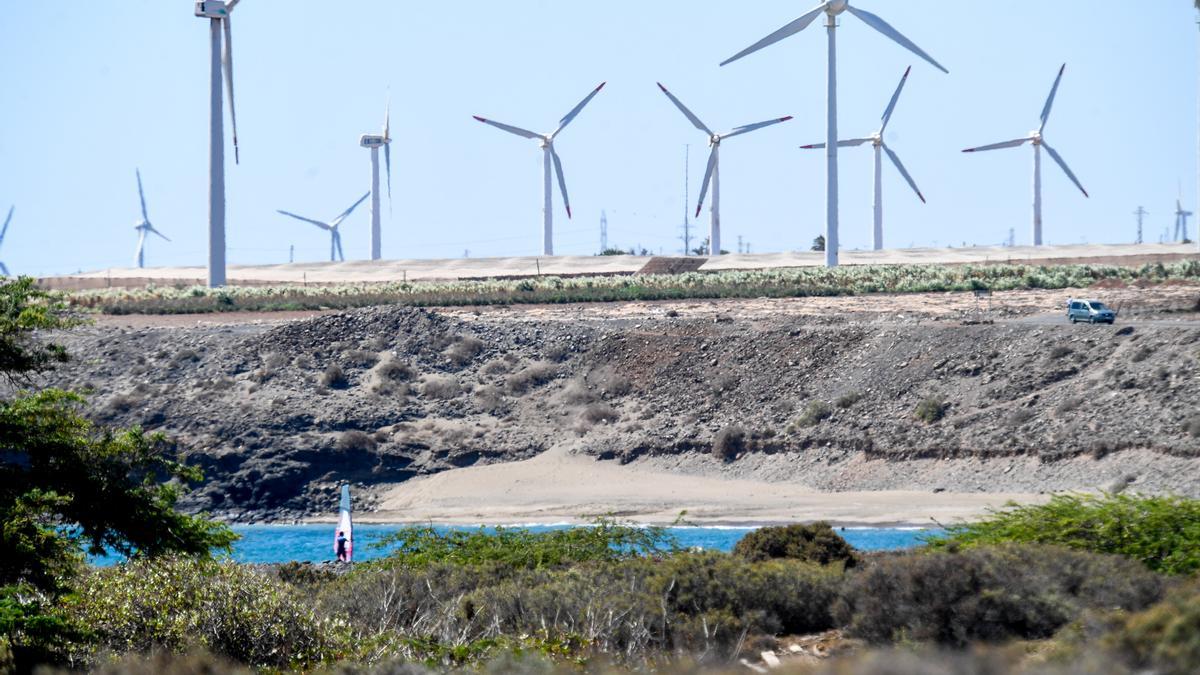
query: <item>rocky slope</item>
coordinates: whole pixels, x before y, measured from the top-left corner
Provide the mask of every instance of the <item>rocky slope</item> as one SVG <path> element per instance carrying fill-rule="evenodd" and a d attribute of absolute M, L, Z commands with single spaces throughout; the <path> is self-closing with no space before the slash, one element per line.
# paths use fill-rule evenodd
<path fill-rule="evenodd" d="M 1141 487 L 1200 495 L 1200 476 L 1185 469 L 1200 466 L 1200 326 L 1184 289 L 1157 300 L 1147 294 L 1140 315 L 1115 327 L 1073 326 L 1001 299 L 983 316 L 955 308 L 971 305 L 961 296 L 936 296 L 903 301 L 820 300 L 842 311 L 806 311 L 805 300 L 763 302 L 769 311 L 750 311 L 745 303 L 693 303 L 443 312 L 382 307 L 291 321 L 218 325 L 172 322 L 127 329 L 104 321 L 66 337 L 74 362 L 51 377 L 52 384 L 93 390 L 94 416 L 103 423 L 140 425 L 175 437 L 211 479 L 189 501 L 232 520 L 300 517 L 327 500 L 339 480 L 375 486 L 468 465 L 527 458 L 564 441 L 602 460 L 653 463 L 679 470 L 761 475 L 768 464 L 777 478 L 832 489 L 887 489 L 889 473 L 875 463 L 861 483 L 844 470 L 837 481 L 822 480 L 818 465 L 885 458 L 901 483 L 907 471 L 940 459 L 978 463 L 998 479 L 1036 487 L 1038 468 L 1073 467 L 1059 486 L 1095 486 L 1102 477 L 1087 475 L 1087 458 L 1127 456 L 1132 470 L 1159 457 L 1175 468 Z M 970 489 L 991 479 L 975 471 Z"/>

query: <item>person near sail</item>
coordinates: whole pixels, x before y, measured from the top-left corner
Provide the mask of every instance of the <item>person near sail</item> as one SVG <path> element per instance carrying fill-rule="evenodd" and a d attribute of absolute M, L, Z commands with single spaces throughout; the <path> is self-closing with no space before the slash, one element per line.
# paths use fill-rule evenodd
<path fill-rule="evenodd" d="M 348 562 L 348 557 L 346 547 L 348 541 L 345 535 L 344 531 L 339 530 L 337 533 L 336 542 L 336 552 L 337 560 L 343 562 Z"/>

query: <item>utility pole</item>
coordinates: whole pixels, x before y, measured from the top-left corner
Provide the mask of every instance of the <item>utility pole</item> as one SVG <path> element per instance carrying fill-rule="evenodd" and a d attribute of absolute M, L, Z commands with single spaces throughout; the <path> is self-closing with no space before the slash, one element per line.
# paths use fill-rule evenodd
<path fill-rule="evenodd" d="M 737 239 L 738 243 L 738 253 L 741 254 L 744 252 L 743 239 L 742 235 L 738 235 Z"/>
<path fill-rule="evenodd" d="M 289 263 L 294 263 L 294 244 L 289 246 Z"/>
<path fill-rule="evenodd" d="M 608 223 L 606 213 L 603 209 L 600 221 L 600 237 L 601 253 L 608 251 Z"/>
<path fill-rule="evenodd" d="M 1143 229 L 1144 221 L 1144 217 L 1150 213 L 1145 210 L 1143 206 L 1139 206 L 1137 210 L 1133 213 L 1137 218 L 1137 235 L 1135 243 L 1138 244 L 1142 244 L 1144 240 L 1143 236 L 1144 228 Z"/>

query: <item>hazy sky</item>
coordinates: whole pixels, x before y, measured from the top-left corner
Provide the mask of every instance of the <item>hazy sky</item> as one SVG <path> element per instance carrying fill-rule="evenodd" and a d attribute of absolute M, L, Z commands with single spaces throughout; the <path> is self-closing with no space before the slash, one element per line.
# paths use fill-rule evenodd
<path fill-rule="evenodd" d="M 608 212 L 610 244 L 677 251 L 683 216 L 684 146 L 691 143 L 692 203 L 707 154 L 706 141 L 654 86 L 660 79 L 710 126 L 721 130 L 791 113 L 794 121 L 727 141 L 722 151 L 722 211 L 726 249 L 735 249 L 739 234 L 758 252 L 806 248 L 824 226 L 824 156 L 797 146 L 825 140 L 825 41 L 820 25 L 727 67 L 716 64 L 810 9 L 812 2 L 705 3 L 659 0 L 455 2 L 244 0 L 233 21 L 241 165 L 227 168 L 230 262 L 285 263 L 292 244 L 298 261 L 328 258 L 327 234 L 274 213 L 279 208 L 327 220 L 369 189 L 369 152 L 357 146 L 360 134 L 379 132 L 390 87 L 392 103 L 394 204 L 384 215 L 385 258 L 540 254 L 542 157 L 536 144 L 473 122 L 473 114 L 544 132 L 601 80 L 610 84 L 555 144 L 564 162 L 575 218 L 568 222 L 556 194 L 556 252 L 566 255 L 598 251 L 600 213 Z M 846 13 L 838 34 L 842 136 L 871 134 L 906 65 L 914 69 L 887 136 L 930 201 L 923 206 L 890 166 L 885 167 L 885 241 L 889 247 L 1002 242 L 1014 226 L 1019 244 L 1030 240 L 1032 152 L 1027 148 L 964 156 L 962 148 L 1020 137 L 1034 127 L 1059 65 L 1069 64 L 1046 135 L 1093 195 L 1086 200 L 1054 165 L 1044 165 L 1046 242 L 1132 242 L 1136 206 L 1149 209 L 1147 239 L 1155 241 L 1171 223 L 1180 180 L 1185 205 L 1196 205 L 1197 31 L 1193 3 L 1177 0 L 932 1 L 861 0 L 952 71 L 945 76 Z M 206 256 L 209 32 L 188 0 L 129 0 L 113 3 L 5 0 L 0 32 L 0 210 L 17 205 L 0 257 L 13 272 L 37 275 L 131 265 L 139 216 L 134 168 L 142 170 L 152 222 L 174 241 L 148 243 L 147 265 L 203 264 Z M 842 240 L 845 248 L 867 247 L 870 241 L 872 152 L 865 146 L 842 154 Z M 342 227 L 347 258 L 367 257 L 369 216 L 364 204 Z"/>

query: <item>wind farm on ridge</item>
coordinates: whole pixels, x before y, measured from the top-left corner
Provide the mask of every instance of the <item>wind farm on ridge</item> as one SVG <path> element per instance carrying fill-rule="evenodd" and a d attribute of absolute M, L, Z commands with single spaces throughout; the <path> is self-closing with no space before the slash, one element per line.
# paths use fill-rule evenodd
<path fill-rule="evenodd" d="M 826 142 L 800 146 L 805 149 L 825 149 L 827 160 L 824 181 L 826 188 L 824 229 L 823 233 L 825 266 L 836 266 L 844 253 L 857 264 L 871 264 L 880 259 L 853 254 L 852 250 L 839 245 L 844 230 L 838 202 L 847 200 L 846 177 L 840 174 L 837 149 L 870 143 L 875 151 L 875 178 L 873 188 L 873 221 L 869 230 L 871 251 L 884 251 L 882 155 L 886 154 L 903 179 L 923 203 L 928 200 L 906 167 L 884 139 L 901 93 L 913 72 L 911 66 L 906 70 L 885 111 L 879 131 L 867 138 L 837 139 L 838 119 L 837 109 L 839 78 L 837 64 L 837 39 L 839 27 L 859 31 L 864 27 L 872 29 L 872 33 L 888 38 L 893 48 L 874 44 L 871 49 L 879 54 L 881 64 L 890 61 L 898 68 L 905 65 L 898 57 L 906 50 L 928 66 L 948 75 L 950 71 L 930 54 L 936 51 L 936 46 L 926 50 L 934 36 L 921 35 L 919 39 L 926 46 L 920 46 L 882 16 L 842 0 L 832 0 L 821 4 L 749 47 L 720 63 L 724 67 L 799 34 L 811 32 L 810 27 L 821 26 L 826 29 L 827 55 L 826 70 Z M 230 130 L 229 139 L 234 151 L 234 166 L 241 166 L 241 145 L 239 141 L 234 82 L 232 20 L 235 8 L 239 14 L 249 7 L 259 12 L 253 5 L 242 6 L 239 0 L 226 1 L 195 2 L 194 15 L 209 22 L 210 38 L 210 83 L 208 262 L 205 275 L 207 286 L 221 286 L 227 281 L 227 210 L 225 196 L 226 176 L 224 116 L 228 108 Z M 358 143 L 371 151 L 370 218 L 368 260 L 383 261 L 382 239 L 385 232 L 400 242 L 405 239 L 405 228 L 420 225 L 405 222 L 403 209 L 397 218 L 392 205 L 391 128 L 391 104 L 389 100 L 381 133 L 361 135 Z M 554 146 L 555 139 L 583 110 L 603 88 L 602 83 L 563 118 L 552 133 L 542 134 L 476 116 L 479 121 L 526 138 L 537 140 L 543 149 L 543 214 L 541 256 L 555 256 L 553 183 L 557 181 L 564 208 L 569 220 L 575 220 L 568 192 L 562 161 Z M 721 175 L 719 163 L 720 140 L 792 119 L 793 114 L 749 127 L 740 127 L 725 135 L 713 134 L 679 99 L 660 84 L 660 88 L 697 128 L 707 133 L 711 149 L 698 202 L 700 208 L 711 192 L 711 220 L 708 239 L 709 257 L 722 255 L 721 208 Z M 968 150 L 972 152 L 1031 143 L 1035 152 L 1034 222 L 1028 243 L 1040 247 L 1043 242 L 1040 156 L 1042 147 L 1063 169 L 1070 180 L 1083 191 L 1081 182 L 1053 148 L 1046 144 L 1042 135 L 1063 78 L 1064 66 L 1060 71 L 1045 105 L 1039 129 L 1024 139 Z M 793 225 L 785 220 L 781 229 L 794 231 L 779 235 L 789 243 L 783 250 L 793 252 L 789 264 L 812 265 L 808 251 L 814 228 L 811 224 Z M 1001 260 L 1072 257 L 1065 255 L 1008 255 L 1003 251 L 992 251 L 980 246 L 976 256 L 959 251 L 945 259 L 991 262 Z M 347 223 L 337 232 L 332 231 L 331 223 L 322 222 L 331 232 L 331 260 L 345 261 L 345 253 L 341 250 L 342 232 L 354 227 L 353 208 L 338 216 Z M 117 268 L 107 267 L 100 271 L 74 276 L 134 277 L 192 279 L 192 273 L 146 275 L 142 272 L 123 273 Z M 378 154 L 381 148 L 384 152 L 390 218 L 385 228 Z M 136 264 L 137 269 L 144 269 L 144 240 L 150 233 L 166 239 L 153 225 L 143 229 L 140 225 Z M 1181 224 L 1186 220 L 1177 214 L 1184 212 L 1181 198 L 1176 206 L 1176 225 L 1169 239 L 1180 242 L 1193 239 Z M 796 119 L 808 129 L 820 122 L 820 117 L 811 114 L 812 104 L 820 100 L 806 95 L 803 104 L 811 112 Z M 604 273 L 605 264 L 580 261 L 577 269 L 563 274 Z M 757 142 L 778 152 L 793 151 L 798 145 L 773 142 L 765 137 Z M 755 59 L 782 58 L 786 56 L 782 46 L 775 46 L 769 54 L 755 55 Z M 543 268 L 554 269 L 560 267 L 548 262 L 535 261 L 530 273 L 541 274 Z M 769 264 L 764 260 L 742 259 L 741 268 L 752 269 Z M 1082 258 L 1109 258 L 1123 254 L 1111 248 Z M 843 89 L 854 85 L 853 74 L 842 73 L 840 82 Z M 478 263 L 472 273 L 476 276 L 489 276 L 490 267 Z M 674 256 L 675 250 L 660 246 L 649 248 L 650 252 Z M 420 256 L 402 254 L 390 256 L 395 261 L 420 260 Z M 1187 254 L 1188 250 L 1181 245 L 1162 254 L 1178 256 Z M 622 267 L 622 272 L 637 271 L 642 266 L 628 260 Z M 785 69 L 813 70 L 813 64 L 788 64 Z M 399 198 L 406 203 L 421 199 L 421 195 L 404 194 Z M 508 274 L 513 266 L 498 265 L 496 274 Z M 596 192 L 600 186 L 588 184 L 576 190 Z M 450 268 L 464 266 L 458 263 L 447 266 L 446 279 L 456 275 Z M 863 201 L 864 192 L 854 188 L 855 201 Z M 939 85 L 953 92 L 952 78 Z M 886 256 L 889 261 L 904 261 L 904 255 Z M 295 216 L 294 212 L 279 208 L 286 204 L 278 204 L 274 210 Z M 898 244 L 904 240 L 905 234 L 888 239 Z M 293 281 L 293 274 L 277 279 L 282 283 Z M 804 208 L 812 210 L 814 200 L 804 200 Z M 608 108 L 621 104 L 609 96 Z M 473 248 L 468 237 L 463 239 L 468 243 L 466 258 Z M 723 265 L 705 263 L 707 269 L 716 269 Z M 841 25 L 844 18 L 854 18 L 850 25 Z M 403 243 L 398 243 L 395 250 L 404 252 Z M 406 277 L 407 269 L 400 269 L 400 278 Z M 1146 255 L 1146 250 L 1134 251 L 1128 253 Z M 997 191 L 995 199 L 1008 198 Z M 705 69 L 705 64 L 695 64 L 697 70 Z M 482 146 L 487 142 L 478 139 L 475 144 Z M 585 162 L 587 158 L 577 158 L 574 162 Z M 255 157 L 256 162 L 270 159 Z M 1022 238 L 1011 243 L 1025 243 Z M 623 85 L 629 87 L 636 83 L 628 82 Z M 464 186 L 464 191 L 469 192 L 471 186 Z M 908 105 L 922 105 L 915 101 Z M 954 161 L 944 157 L 941 161 Z M 989 244 L 996 245 L 994 238 Z"/>

